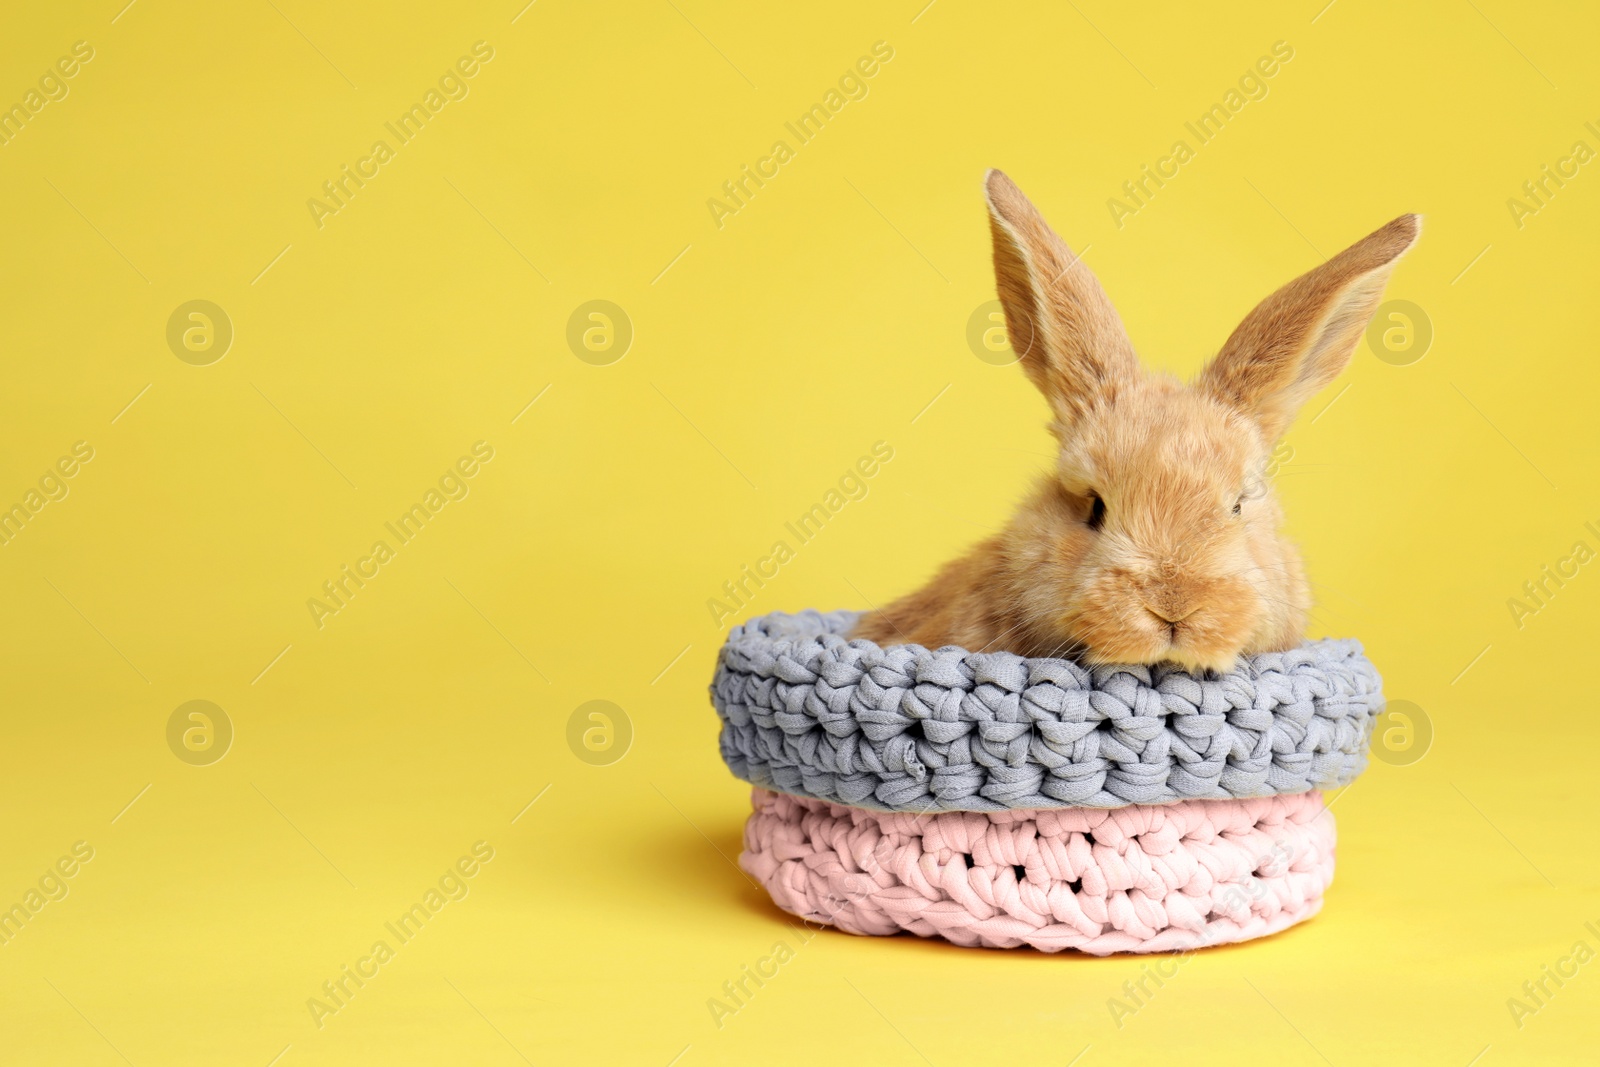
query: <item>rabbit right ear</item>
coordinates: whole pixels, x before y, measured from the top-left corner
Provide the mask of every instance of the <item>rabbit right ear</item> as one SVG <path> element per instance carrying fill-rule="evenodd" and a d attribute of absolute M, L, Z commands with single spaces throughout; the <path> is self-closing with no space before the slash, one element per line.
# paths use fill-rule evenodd
<path fill-rule="evenodd" d="M 1248 314 L 1196 381 L 1200 389 L 1254 417 L 1267 440 L 1276 441 L 1286 432 L 1301 406 L 1335 379 L 1349 362 L 1379 304 L 1385 286 L 1400 257 L 1414 245 L 1420 233 L 1419 215 L 1401 216 L 1276 291 Z"/>
<path fill-rule="evenodd" d="M 1008 336 L 1029 377 L 1050 402 L 1059 430 L 1069 429 L 1092 407 L 1111 400 L 1140 376 L 1138 361 L 1122 323 L 1095 276 L 1045 222 L 1031 202 L 1003 172 L 990 169 L 985 180 L 993 241 L 997 291 L 1005 316 Z"/>

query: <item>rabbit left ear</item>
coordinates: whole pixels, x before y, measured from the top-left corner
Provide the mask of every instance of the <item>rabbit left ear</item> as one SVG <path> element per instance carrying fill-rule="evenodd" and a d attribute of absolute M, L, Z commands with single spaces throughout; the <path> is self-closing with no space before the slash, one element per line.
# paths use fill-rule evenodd
<path fill-rule="evenodd" d="M 1403 215 L 1273 293 L 1247 315 L 1196 381 L 1197 388 L 1254 417 L 1268 442 L 1275 441 L 1286 432 L 1302 405 L 1336 378 L 1348 363 L 1376 309 L 1388 280 L 1400 257 L 1413 246 L 1420 233 L 1420 216 Z"/>
<path fill-rule="evenodd" d="M 1140 372 L 1133 347 L 1114 308 L 1091 271 L 1049 227 L 1032 203 L 1004 173 L 992 169 L 985 177 L 986 200 L 989 207 L 997 291 L 1005 316 L 1008 336 L 1028 376 L 1052 405 L 1058 433 L 1074 426 L 1090 408 L 1115 398 L 1119 389 L 1137 378 Z"/>

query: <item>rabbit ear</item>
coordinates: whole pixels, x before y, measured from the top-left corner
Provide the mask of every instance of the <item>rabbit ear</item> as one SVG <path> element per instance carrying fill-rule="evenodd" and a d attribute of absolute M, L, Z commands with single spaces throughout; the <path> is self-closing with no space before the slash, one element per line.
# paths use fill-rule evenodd
<path fill-rule="evenodd" d="M 1336 377 L 1348 363 L 1376 309 L 1385 286 L 1400 256 L 1414 244 L 1420 234 L 1420 217 L 1413 214 L 1399 217 L 1314 269 L 1293 280 L 1264 300 L 1244 319 L 1196 381 L 1198 388 L 1255 417 L 1268 441 L 1276 441 L 1287 430 L 1301 406 Z"/>
<path fill-rule="evenodd" d="M 1002 172 L 990 169 L 985 180 L 994 249 L 994 261 L 998 296 L 1005 315 L 1008 335 L 1029 377 L 1048 399 L 1061 429 L 1073 426 L 1091 406 L 1114 398 L 1119 388 L 1132 383 L 1139 374 L 1137 358 L 1119 318 L 1094 275 L 1050 228 L 1017 186 Z"/>

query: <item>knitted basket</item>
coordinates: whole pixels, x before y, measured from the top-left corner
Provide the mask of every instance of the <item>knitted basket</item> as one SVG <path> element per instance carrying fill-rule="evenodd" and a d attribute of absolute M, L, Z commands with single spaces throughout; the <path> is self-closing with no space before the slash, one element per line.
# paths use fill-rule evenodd
<path fill-rule="evenodd" d="M 1197 676 L 1172 666 L 1083 666 L 1071 661 L 845 639 L 857 614 L 805 612 L 758 617 L 733 630 L 721 652 L 710 695 L 722 722 L 720 749 L 731 772 L 755 786 L 740 865 L 766 888 L 777 906 L 804 919 L 861 934 L 915 933 L 964 945 L 1092 953 L 1177 951 L 1269 935 L 1316 914 L 1333 875 L 1335 831 L 1319 790 L 1349 783 L 1365 767 L 1367 744 L 1383 703 L 1380 678 L 1356 641 L 1325 640 L 1247 659 L 1228 674 Z"/>
<path fill-rule="evenodd" d="M 1029 945 L 1049 953 L 1071 948 L 1093 954 L 1178 951 L 1266 936 L 1316 914 L 1333 873 L 1335 830 L 1320 793 L 1104 809 L 1057 809 L 923 815 L 875 812 L 757 790 L 739 864 L 766 888 L 777 906 L 803 919 L 860 934 L 910 933 L 941 937 L 959 945 L 1005 948 Z"/>
<path fill-rule="evenodd" d="M 721 754 L 735 776 L 766 789 L 869 809 L 896 811 L 1000 811 L 1062 807 L 1100 808 L 1303 793 L 1345 785 L 1365 768 L 1368 740 L 1383 702 L 1379 674 L 1354 640 L 1320 640 L 1290 651 L 1252 656 L 1226 675 L 1200 677 L 1171 666 L 1082 666 L 1072 661 L 909 645 L 882 647 L 862 639 L 846 640 L 857 614 L 807 612 L 761 616 L 733 629 L 721 651 L 711 694 L 722 723 Z"/>

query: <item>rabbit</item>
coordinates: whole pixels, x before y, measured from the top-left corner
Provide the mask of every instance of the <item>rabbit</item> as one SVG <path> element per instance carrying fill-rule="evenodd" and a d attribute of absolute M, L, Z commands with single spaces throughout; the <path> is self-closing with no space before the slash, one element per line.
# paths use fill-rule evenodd
<path fill-rule="evenodd" d="M 1030 657 L 1070 657 L 1087 664 L 1172 664 L 1195 673 L 1230 671 L 1242 656 L 1293 649 L 1305 639 L 1311 593 L 1297 549 L 1282 533 L 1280 504 L 1258 473 L 1304 403 L 1335 379 L 1352 357 L 1398 260 L 1420 236 L 1420 216 L 1404 214 L 1276 291 L 1246 316 L 1206 367 L 1188 384 L 1141 367 L 1123 325 L 1094 275 L 1047 225 L 1035 207 L 1005 174 L 991 169 L 985 178 L 997 287 L 1008 334 L 1025 372 L 1049 403 L 1059 457 L 1000 533 L 944 566 L 926 586 L 858 619 L 850 635 L 875 642 L 1011 652 Z"/>

